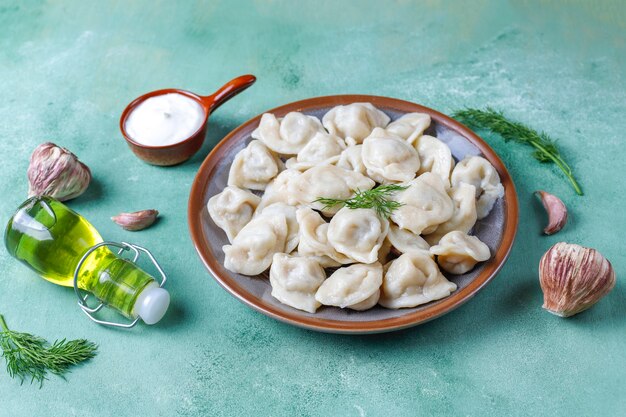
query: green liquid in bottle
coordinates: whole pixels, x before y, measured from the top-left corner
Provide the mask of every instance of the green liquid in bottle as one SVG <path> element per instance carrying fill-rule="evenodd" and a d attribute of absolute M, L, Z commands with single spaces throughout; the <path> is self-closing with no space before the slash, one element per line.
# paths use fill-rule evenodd
<path fill-rule="evenodd" d="M 95 228 L 81 216 L 57 200 L 46 197 L 33 197 L 22 204 L 8 224 L 5 234 L 5 243 L 10 254 L 21 261 L 47 280 L 59 285 L 72 287 L 75 270 L 82 256 L 92 247 L 103 240 Z M 121 258 L 109 250 L 105 245 L 98 248 L 87 257 L 80 270 L 78 280 L 79 288 L 92 293 L 99 299 L 129 318 L 137 318 L 134 307 L 140 293 L 151 284 L 156 285 L 155 279 L 129 261 Z"/>

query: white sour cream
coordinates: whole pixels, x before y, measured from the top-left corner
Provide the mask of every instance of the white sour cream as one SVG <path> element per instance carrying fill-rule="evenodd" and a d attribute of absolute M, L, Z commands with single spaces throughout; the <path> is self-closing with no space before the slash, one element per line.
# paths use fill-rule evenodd
<path fill-rule="evenodd" d="M 146 99 L 133 109 L 125 121 L 125 130 L 132 140 L 141 144 L 149 146 L 165 146 L 180 142 L 188 138 L 200 128 L 205 118 L 205 112 L 198 102 L 182 94 L 176 93 L 169 93 Z"/>

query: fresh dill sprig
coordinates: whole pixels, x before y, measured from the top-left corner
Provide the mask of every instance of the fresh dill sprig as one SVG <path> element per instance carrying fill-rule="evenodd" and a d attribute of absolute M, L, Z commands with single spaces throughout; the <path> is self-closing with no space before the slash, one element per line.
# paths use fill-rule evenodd
<path fill-rule="evenodd" d="M 373 208 L 381 218 L 389 218 L 392 212 L 404 204 L 388 198 L 394 193 L 405 189 L 408 187 L 395 184 L 389 184 L 383 185 L 373 189 L 364 191 L 358 190 L 353 190 L 354 196 L 349 199 L 337 199 L 320 197 L 313 201 L 324 205 L 323 210 L 339 205 L 343 205 L 351 209 L 364 208 Z"/>
<path fill-rule="evenodd" d="M 512 140 L 529 145 L 534 147 L 533 157 L 543 163 L 555 163 L 566 176 L 578 195 L 583 195 L 583 191 L 573 175 L 572 169 L 569 166 L 562 158 L 554 140 L 549 137 L 545 132 L 538 132 L 518 122 L 511 121 L 504 116 L 502 112 L 494 110 L 493 108 L 488 107 L 484 110 L 468 108 L 454 112 L 453 117 L 472 128 L 487 129 L 498 134 L 506 141 Z"/>
<path fill-rule="evenodd" d="M 68 372 L 70 367 L 92 358 L 96 355 L 97 345 L 84 339 L 67 341 L 66 339 L 56 341 L 51 345 L 43 338 L 26 333 L 17 332 L 9 329 L 2 314 L 0 314 L 0 347 L 2 351 L 2 355 L 5 359 L 7 372 L 11 378 L 19 378 L 21 383 L 30 378 L 31 384 L 36 381 L 42 386 L 49 372 L 62 377 Z"/>

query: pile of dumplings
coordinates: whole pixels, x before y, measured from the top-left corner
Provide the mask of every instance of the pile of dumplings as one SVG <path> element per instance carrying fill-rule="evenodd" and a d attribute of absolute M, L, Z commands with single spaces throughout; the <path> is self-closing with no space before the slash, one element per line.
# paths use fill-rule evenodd
<path fill-rule="evenodd" d="M 246 148 L 237 153 L 230 168 L 227 188 L 208 200 L 208 211 L 215 224 L 225 232 L 230 244 L 223 246 L 224 266 L 232 272 L 250 276 L 264 274 L 268 270 L 273 297 L 291 307 L 313 313 L 322 305 L 362 311 L 378 305 L 391 309 L 409 308 L 446 297 L 458 288 L 442 274 L 441 269 L 451 274 L 464 274 L 492 256 L 487 245 L 469 233 L 477 220 L 486 217 L 504 192 L 497 170 L 481 156 L 470 156 L 456 163 L 448 146 L 435 137 L 423 133 L 432 123 L 429 114 L 409 113 L 390 123 L 391 118 L 368 102 L 333 107 L 321 119 L 293 111 L 281 118 L 269 113 L 263 115 Z M 387 218 L 381 218 L 373 208 L 325 207 L 317 198 L 347 199 L 354 196 L 354 190 L 367 191 L 380 184 L 399 184 L 407 187 L 389 196 L 402 205 Z"/>

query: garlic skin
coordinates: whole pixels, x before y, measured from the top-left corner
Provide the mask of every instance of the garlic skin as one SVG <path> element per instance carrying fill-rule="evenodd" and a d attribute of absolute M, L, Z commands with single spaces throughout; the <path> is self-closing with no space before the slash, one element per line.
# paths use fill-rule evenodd
<path fill-rule="evenodd" d="M 142 230 L 150 226 L 155 222 L 159 212 L 154 209 L 150 209 L 129 213 L 120 213 L 119 215 L 111 217 L 111 220 L 123 228 L 128 231 L 135 231 Z"/>
<path fill-rule="evenodd" d="M 544 233 L 547 235 L 551 235 L 561 230 L 565 225 L 567 221 L 568 215 L 567 209 L 564 203 L 557 197 L 544 191 L 538 191 L 534 192 L 539 196 L 544 207 L 548 215 L 549 223 L 544 229 Z"/>
<path fill-rule="evenodd" d="M 32 153 L 27 174 L 29 182 L 29 197 L 36 196 L 49 196 L 61 201 L 69 200 L 77 197 L 83 193 L 88 187 L 92 177 L 90 169 L 84 164 L 71 152 L 50 142 L 46 142 L 38 146 Z"/>
<path fill-rule="evenodd" d="M 550 248 L 541 259 L 539 266 L 539 272 L 540 284 L 544 294 L 544 301 L 543 308 L 556 315 L 563 317 L 569 317 L 588 309 L 613 289 L 616 281 L 616 275 L 611 263 L 596 250 L 563 242 L 559 242 Z"/>

